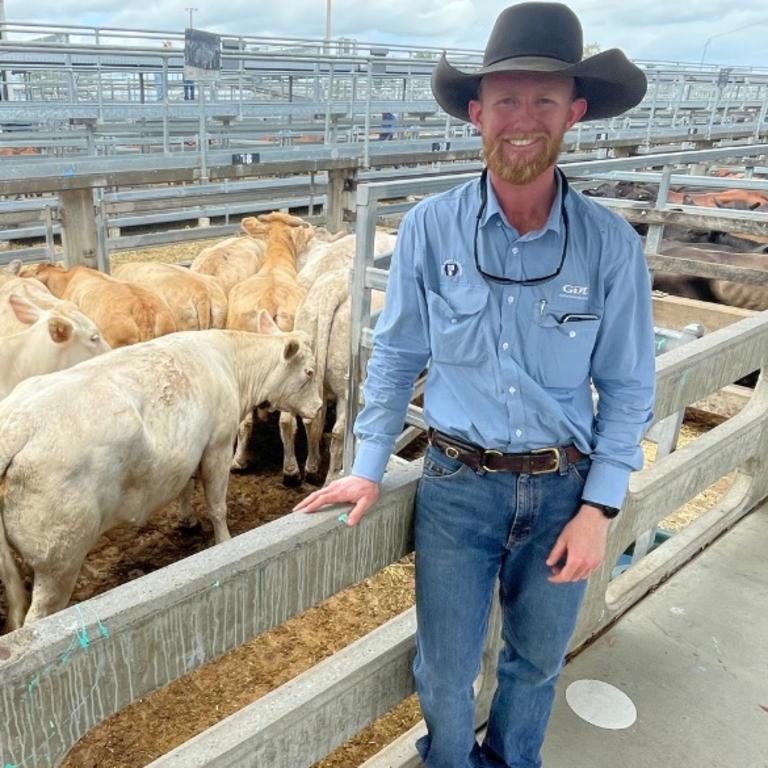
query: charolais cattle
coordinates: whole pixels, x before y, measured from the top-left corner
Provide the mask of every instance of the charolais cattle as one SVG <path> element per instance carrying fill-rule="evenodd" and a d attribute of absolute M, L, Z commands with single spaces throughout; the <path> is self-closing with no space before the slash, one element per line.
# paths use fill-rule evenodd
<path fill-rule="evenodd" d="M 0 336 L 8 336 L 28 329 L 28 324 L 19 320 L 9 301 L 11 295 L 15 294 L 23 297 L 42 309 L 50 310 L 60 306 L 71 306 L 71 302 L 67 302 L 54 296 L 45 286 L 37 280 L 23 277 L 13 277 L 4 282 L 0 283 Z"/>
<path fill-rule="evenodd" d="M 0 286 L 4 284 L 4 283 L 17 277 L 23 265 L 22 261 L 17 258 L 4 267 L 0 266 Z"/>
<path fill-rule="evenodd" d="M 20 321 L 27 329 L 12 335 L 0 337 L 0 400 L 8 395 L 19 382 L 31 377 L 64 369 L 95 356 L 109 351 L 109 345 L 104 341 L 94 323 L 69 302 L 58 301 L 56 306 L 49 309 L 42 309 L 21 295 L 12 294 L 7 301 Z"/>
<path fill-rule="evenodd" d="M 177 330 L 205 330 L 211 328 L 224 328 L 226 320 L 227 306 L 227 297 L 219 282 L 209 275 L 195 273 L 179 265 L 154 262 L 137 262 L 123 264 L 114 268 L 112 273 L 115 278 L 143 286 L 156 292 L 167 304 L 173 316 Z"/>
<path fill-rule="evenodd" d="M 68 270 L 49 264 L 41 264 L 34 268 L 34 276 L 49 288 L 55 296 L 69 300 L 76 304 L 80 310 L 94 321 L 111 347 L 116 348 L 152 339 L 175 331 L 176 327 L 171 312 L 164 300 L 154 292 L 141 286 L 119 280 L 87 267 L 77 266 Z"/>
<path fill-rule="evenodd" d="M 261 328 L 271 334 L 211 330 L 178 333 L 111 352 L 70 369 L 19 384 L 0 405 L 0 574 L 8 597 L 10 630 L 66 607 L 84 558 L 102 533 L 121 523 L 141 524 L 151 513 L 181 495 L 181 515 L 188 518 L 193 476 L 200 476 L 217 543 L 229 538 L 226 516 L 226 494 L 233 445 L 239 422 L 255 404 L 262 403 L 312 419 L 322 403 L 314 379 L 314 359 L 306 334 L 281 334 L 264 312 Z M 11 549 L 34 571 L 32 598 L 28 611 L 26 592 Z"/>
<path fill-rule="evenodd" d="M 322 274 L 311 287 L 297 314 L 295 328 L 310 335 L 317 362 L 317 386 L 323 396 L 323 407 L 311 422 L 306 422 L 308 450 L 304 476 L 308 482 L 320 483 L 320 449 L 327 403 L 336 401 L 336 417 L 331 436 L 329 466 L 325 482 L 333 480 L 342 469 L 342 455 L 344 434 L 346 425 L 346 405 L 350 334 L 351 303 L 349 297 L 349 270 L 343 268 Z M 283 480 L 286 485 L 297 485 L 301 479 L 294 447 L 296 429 L 295 418 L 290 414 L 281 412 L 280 427 L 284 450 Z M 377 291 L 372 294 L 372 311 L 377 313 L 383 306 L 384 295 Z"/>

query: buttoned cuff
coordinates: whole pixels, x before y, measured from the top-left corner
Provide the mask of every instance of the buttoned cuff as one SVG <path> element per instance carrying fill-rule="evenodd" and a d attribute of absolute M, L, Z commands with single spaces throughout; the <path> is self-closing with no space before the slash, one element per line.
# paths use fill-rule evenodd
<path fill-rule="evenodd" d="M 630 470 L 611 465 L 595 459 L 591 465 L 581 497 L 613 507 L 621 508 L 627 490 Z"/>
<path fill-rule="evenodd" d="M 368 479 L 379 484 L 383 477 L 391 452 L 391 450 L 386 447 L 371 441 L 359 441 L 357 453 L 353 465 L 351 473 L 352 475 Z"/>

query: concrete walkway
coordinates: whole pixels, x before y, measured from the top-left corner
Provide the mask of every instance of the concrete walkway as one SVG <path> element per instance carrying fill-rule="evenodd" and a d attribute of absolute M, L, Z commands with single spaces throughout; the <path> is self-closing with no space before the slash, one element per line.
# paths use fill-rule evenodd
<path fill-rule="evenodd" d="M 656 591 L 628 612 L 614 627 L 567 665 L 563 672 L 543 754 L 545 768 L 768 768 L 768 503 L 749 515 Z M 631 698 L 637 709 L 637 721 L 624 730 L 609 730 L 592 725 L 573 713 L 564 696 L 569 683 L 583 679 L 596 679 L 615 685 Z"/>

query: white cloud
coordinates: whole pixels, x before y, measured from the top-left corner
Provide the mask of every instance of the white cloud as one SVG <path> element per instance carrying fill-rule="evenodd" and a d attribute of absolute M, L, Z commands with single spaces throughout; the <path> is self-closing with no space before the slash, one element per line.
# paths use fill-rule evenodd
<path fill-rule="evenodd" d="M 570 4 L 582 20 L 586 42 L 598 42 L 602 48 L 620 47 L 632 58 L 698 62 L 708 39 L 707 62 L 767 67 L 764 41 L 768 32 L 768 4 L 763 0 L 698 0 L 692 3 L 649 0 L 640 4 L 617 0 L 574 0 Z M 94 24 L 181 32 L 189 19 L 184 7 L 195 6 L 194 26 L 222 33 L 322 38 L 325 28 L 326 0 L 290 0 L 275 3 L 238 0 L 211 3 L 204 0 L 158 0 L 147 6 L 111 0 L 6 0 L 6 20 L 57 24 Z M 397 42 L 437 46 L 483 48 L 495 17 L 509 3 L 499 0 L 332 0 L 332 37 L 344 36 L 382 44 Z"/>

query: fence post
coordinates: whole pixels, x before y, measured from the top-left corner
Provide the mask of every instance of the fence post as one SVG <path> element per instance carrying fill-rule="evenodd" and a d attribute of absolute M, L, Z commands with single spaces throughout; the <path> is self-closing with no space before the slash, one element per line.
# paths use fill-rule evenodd
<path fill-rule="evenodd" d="M 97 269 L 98 241 L 94 211 L 93 190 L 88 189 L 72 189 L 59 192 L 59 214 L 62 230 L 62 239 L 64 250 L 64 262 L 66 269 L 80 264 Z"/>
<path fill-rule="evenodd" d="M 328 170 L 328 186 L 326 196 L 326 227 L 332 234 L 341 231 L 344 226 L 344 212 L 350 210 L 349 202 L 349 195 L 354 192 L 356 184 L 356 168 L 336 168 Z"/>

